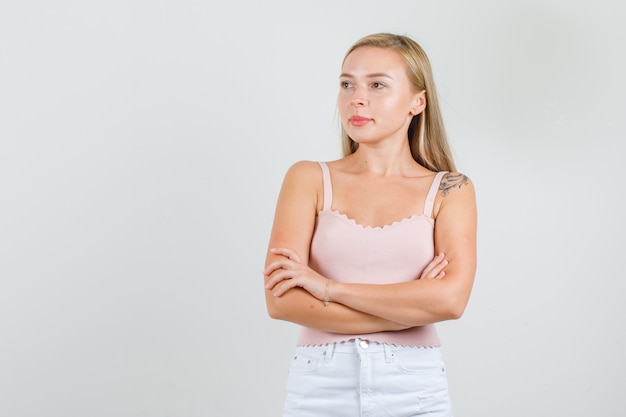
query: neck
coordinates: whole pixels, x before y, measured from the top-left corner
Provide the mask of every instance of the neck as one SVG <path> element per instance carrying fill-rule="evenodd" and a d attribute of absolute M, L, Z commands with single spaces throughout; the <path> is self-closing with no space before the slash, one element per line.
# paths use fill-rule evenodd
<path fill-rule="evenodd" d="M 354 154 L 349 156 L 353 163 L 358 170 L 366 171 L 377 176 L 385 176 L 406 175 L 414 171 L 418 165 L 412 157 L 409 145 L 408 139 L 400 143 L 396 143 L 360 144 L 358 148 Z"/>

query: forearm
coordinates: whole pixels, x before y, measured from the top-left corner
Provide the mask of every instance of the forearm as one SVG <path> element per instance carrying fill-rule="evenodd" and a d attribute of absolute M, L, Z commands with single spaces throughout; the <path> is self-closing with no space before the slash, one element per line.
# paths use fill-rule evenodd
<path fill-rule="evenodd" d="M 280 297 L 275 297 L 271 291 L 266 290 L 266 297 L 268 313 L 273 318 L 292 322 L 304 326 L 333 333 L 354 334 L 364 334 L 385 331 L 394 331 L 406 329 L 413 326 L 400 324 L 384 318 L 350 308 L 349 306 L 332 302 L 328 306 L 307 292 L 299 288 L 292 288 Z"/>
<path fill-rule="evenodd" d="M 334 283 L 331 289 L 331 299 L 335 302 L 355 310 L 391 321 L 413 327 L 453 319 L 459 318 L 465 308 L 469 294 L 469 290 L 463 288 L 451 280 L 443 279 L 437 279 L 419 280 L 403 283 L 383 285 L 363 284 L 350 284 Z"/>

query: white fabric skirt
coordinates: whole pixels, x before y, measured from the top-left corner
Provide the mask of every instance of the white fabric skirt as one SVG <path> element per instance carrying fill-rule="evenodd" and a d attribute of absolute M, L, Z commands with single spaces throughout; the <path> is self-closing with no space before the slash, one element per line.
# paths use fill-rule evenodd
<path fill-rule="evenodd" d="M 426 415 L 430 417 L 452 417 L 445 366 L 440 348 L 401 347 L 358 339 L 347 342 L 337 343 L 320 346 L 298 346 L 289 371 L 285 406 L 283 412 L 283 417 L 405 417 Z"/>

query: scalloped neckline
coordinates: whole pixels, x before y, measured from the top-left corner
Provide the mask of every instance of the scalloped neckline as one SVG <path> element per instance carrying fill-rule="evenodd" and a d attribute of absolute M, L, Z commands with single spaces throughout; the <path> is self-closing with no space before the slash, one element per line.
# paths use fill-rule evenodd
<path fill-rule="evenodd" d="M 412 222 L 419 219 L 426 219 L 429 223 L 434 224 L 434 219 L 427 216 L 423 213 L 418 215 L 416 214 L 412 215 L 382 226 L 376 226 L 364 225 L 359 223 L 354 219 L 350 217 L 346 214 L 340 212 L 336 210 L 326 209 L 319 212 L 318 216 L 322 214 L 327 213 L 339 218 L 343 219 L 354 226 L 361 229 L 368 230 L 385 230 L 396 226 L 402 224 Z"/>

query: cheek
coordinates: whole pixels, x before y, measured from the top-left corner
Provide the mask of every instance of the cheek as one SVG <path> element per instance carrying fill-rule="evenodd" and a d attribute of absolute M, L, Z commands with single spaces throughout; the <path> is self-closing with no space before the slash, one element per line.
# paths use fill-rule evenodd
<path fill-rule="evenodd" d="M 411 108 L 410 104 L 405 100 L 395 98 L 390 100 L 386 100 L 384 103 L 380 103 L 380 109 L 387 113 L 390 117 L 395 118 L 400 118 L 402 119 L 410 115 Z"/>
<path fill-rule="evenodd" d="M 337 102 L 339 105 L 343 105 L 351 103 L 350 102 L 350 97 L 345 91 L 341 91 L 337 96 Z"/>
<path fill-rule="evenodd" d="M 350 102 L 350 100 L 340 96 L 337 101 L 337 107 L 339 114 L 342 119 L 345 118 L 350 117 L 352 108 Z"/>
<path fill-rule="evenodd" d="M 403 97 L 394 96 L 390 97 L 386 97 L 385 103 L 386 107 L 397 109 L 403 108 L 408 108 L 408 101 Z"/>

